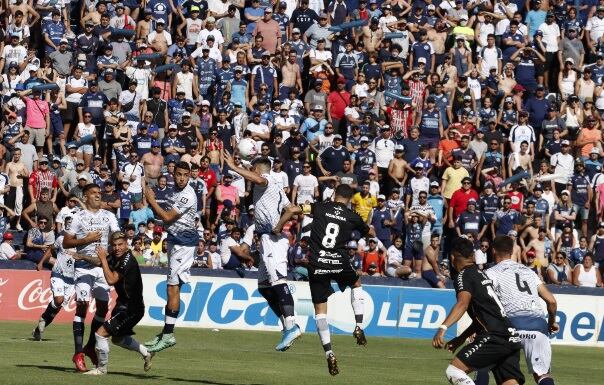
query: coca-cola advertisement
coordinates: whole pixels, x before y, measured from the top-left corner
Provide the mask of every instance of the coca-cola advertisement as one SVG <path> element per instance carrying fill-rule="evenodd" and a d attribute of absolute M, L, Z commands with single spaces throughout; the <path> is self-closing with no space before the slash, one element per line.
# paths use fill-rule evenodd
<path fill-rule="evenodd" d="M 52 292 L 50 286 L 50 271 L 10 270 L 0 269 L 0 312 L 2 320 L 19 320 L 36 321 L 52 299 Z M 64 303 L 62 311 L 58 315 L 54 322 L 72 322 L 76 306 L 74 295 L 69 300 Z M 115 300 L 115 291 L 111 290 L 110 309 Z M 93 299 L 88 311 L 93 314 L 96 308 Z"/>

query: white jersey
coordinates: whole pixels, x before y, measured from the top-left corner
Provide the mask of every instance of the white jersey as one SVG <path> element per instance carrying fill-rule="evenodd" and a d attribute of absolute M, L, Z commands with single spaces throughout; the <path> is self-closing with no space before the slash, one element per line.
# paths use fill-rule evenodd
<path fill-rule="evenodd" d="M 546 315 L 542 306 L 540 298 L 538 294 L 538 288 L 542 283 L 537 274 L 529 268 L 512 260 L 504 260 L 486 271 L 487 275 L 493 282 L 493 286 L 500 299 L 506 313 L 513 325 L 518 328 L 524 330 L 535 330 L 534 325 L 538 325 L 538 329 L 548 326 L 545 320 Z M 520 318 L 524 321 L 516 323 Z"/>
<path fill-rule="evenodd" d="M 189 184 L 185 188 L 179 191 L 175 188 L 172 193 L 168 197 L 168 206 L 177 211 L 180 215 L 177 220 L 167 225 L 166 230 L 168 233 L 167 241 L 182 246 L 197 246 L 199 235 L 196 229 L 195 218 L 197 211 L 197 197 L 193 188 Z"/>
<path fill-rule="evenodd" d="M 116 216 L 112 212 L 102 209 L 95 212 L 85 209 L 78 212 L 74 215 L 70 228 L 65 232 L 75 236 L 77 240 L 84 238 L 91 232 L 101 231 L 101 237 L 100 241 L 77 247 L 78 254 L 90 256 L 96 256 L 96 246 L 108 247 L 109 243 L 110 234 L 120 230 Z M 90 268 L 95 267 L 84 261 L 76 261 L 76 267 Z"/>
<path fill-rule="evenodd" d="M 52 274 L 59 274 L 65 278 L 69 278 L 73 279 L 75 274 L 75 261 L 70 253 L 77 251 L 75 248 L 67 249 L 63 249 L 63 235 L 59 235 L 55 241 L 54 245 L 56 252 L 56 261 L 52 269 Z"/>
<path fill-rule="evenodd" d="M 267 180 L 267 186 L 255 185 L 253 192 L 253 201 L 255 209 L 255 231 L 258 233 L 270 233 L 279 220 L 282 212 L 290 203 L 284 191 L 280 186 L 281 182 L 268 173 L 260 175 Z"/>

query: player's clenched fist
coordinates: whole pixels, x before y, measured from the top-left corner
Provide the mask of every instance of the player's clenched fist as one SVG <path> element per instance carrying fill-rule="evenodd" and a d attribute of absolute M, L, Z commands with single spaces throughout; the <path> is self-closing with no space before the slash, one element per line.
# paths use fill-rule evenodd
<path fill-rule="evenodd" d="M 106 260 L 108 255 L 108 253 L 106 249 L 100 246 L 97 246 L 96 248 L 96 252 L 99 259 L 102 260 Z"/>
<path fill-rule="evenodd" d="M 444 335 L 445 331 L 441 329 L 439 329 L 433 338 L 432 344 L 434 348 L 439 349 L 443 348 L 445 346 Z"/>

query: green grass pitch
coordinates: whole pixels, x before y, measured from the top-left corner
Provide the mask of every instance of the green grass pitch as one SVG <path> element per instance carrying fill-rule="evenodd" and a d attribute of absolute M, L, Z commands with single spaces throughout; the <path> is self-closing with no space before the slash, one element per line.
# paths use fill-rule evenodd
<path fill-rule="evenodd" d="M 339 362 L 340 374 L 334 378 L 328 374 L 323 352 L 316 334 L 304 334 L 289 351 L 282 353 L 273 350 L 280 336 L 273 332 L 241 331 L 176 328 L 177 346 L 156 354 L 151 371 L 144 373 L 142 360 L 139 355 L 111 344 L 109 372 L 107 376 L 91 378 L 75 372 L 71 359 L 73 352 L 71 324 L 51 325 L 44 334 L 44 341 L 37 342 L 30 339 L 34 324 L 1 322 L 0 330 L 0 385 L 39 384 L 48 385 L 93 384 L 114 385 L 141 384 L 211 384 L 220 385 L 243 384 L 293 384 L 300 385 L 323 384 L 358 384 L 437 385 L 446 384 L 444 370 L 451 356 L 448 352 L 432 350 L 429 340 L 368 338 L 368 347 L 357 347 L 352 336 L 332 336 L 332 343 Z M 555 347 L 554 348 L 553 373 L 558 385 L 602 385 L 601 364 L 604 352 L 601 348 Z M 152 337 L 160 328 L 138 327 L 136 338 L 142 342 Z M 522 363 L 528 385 L 534 383 Z"/>

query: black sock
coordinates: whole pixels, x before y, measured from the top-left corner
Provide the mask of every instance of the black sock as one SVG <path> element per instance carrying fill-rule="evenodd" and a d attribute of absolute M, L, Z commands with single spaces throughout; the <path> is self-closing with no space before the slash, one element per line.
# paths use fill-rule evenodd
<path fill-rule="evenodd" d="M 476 373 L 475 384 L 478 385 L 488 385 L 489 383 L 489 370 L 487 369 L 479 369 Z"/>
<path fill-rule="evenodd" d="M 288 286 L 287 284 L 277 285 L 272 287 L 277 297 L 279 302 L 279 306 L 284 317 L 294 317 L 294 301 Z"/>
<path fill-rule="evenodd" d="M 269 306 L 278 318 L 282 317 L 281 309 L 279 305 L 279 301 L 275 292 L 272 287 L 263 287 L 258 289 L 259 293 L 265 298 Z"/>
<path fill-rule="evenodd" d="M 542 378 L 538 383 L 538 385 L 555 385 L 553 378 L 549 377 L 544 377 L 546 378 Z"/>
<path fill-rule="evenodd" d="M 169 309 L 166 305 L 165 310 L 165 322 L 164 327 L 162 331 L 162 334 L 172 334 L 174 331 L 175 322 L 178 316 L 179 312 L 178 310 L 173 310 Z"/>
<path fill-rule="evenodd" d="M 101 321 L 101 316 L 95 314 L 95 315 L 91 323 L 91 327 L 88 341 L 87 342 L 86 346 L 94 347 L 96 342 L 95 334 L 96 332 L 104 322 L 104 316 Z"/>
<path fill-rule="evenodd" d="M 75 353 L 79 353 L 83 351 L 83 339 L 85 328 L 84 322 L 82 321 L 76 321 L 74 320 L 72 324 L 73 330 L 74 341 L 75 349 Z"/>
<path fill-rule="evenodd" d="M 60 307 L 55 307 L 54 301 L 51 301 L 44 312 L 41 316 L 45 323 L 45 327 L 51 324 L 56 316 L 60 310 Z"/>

